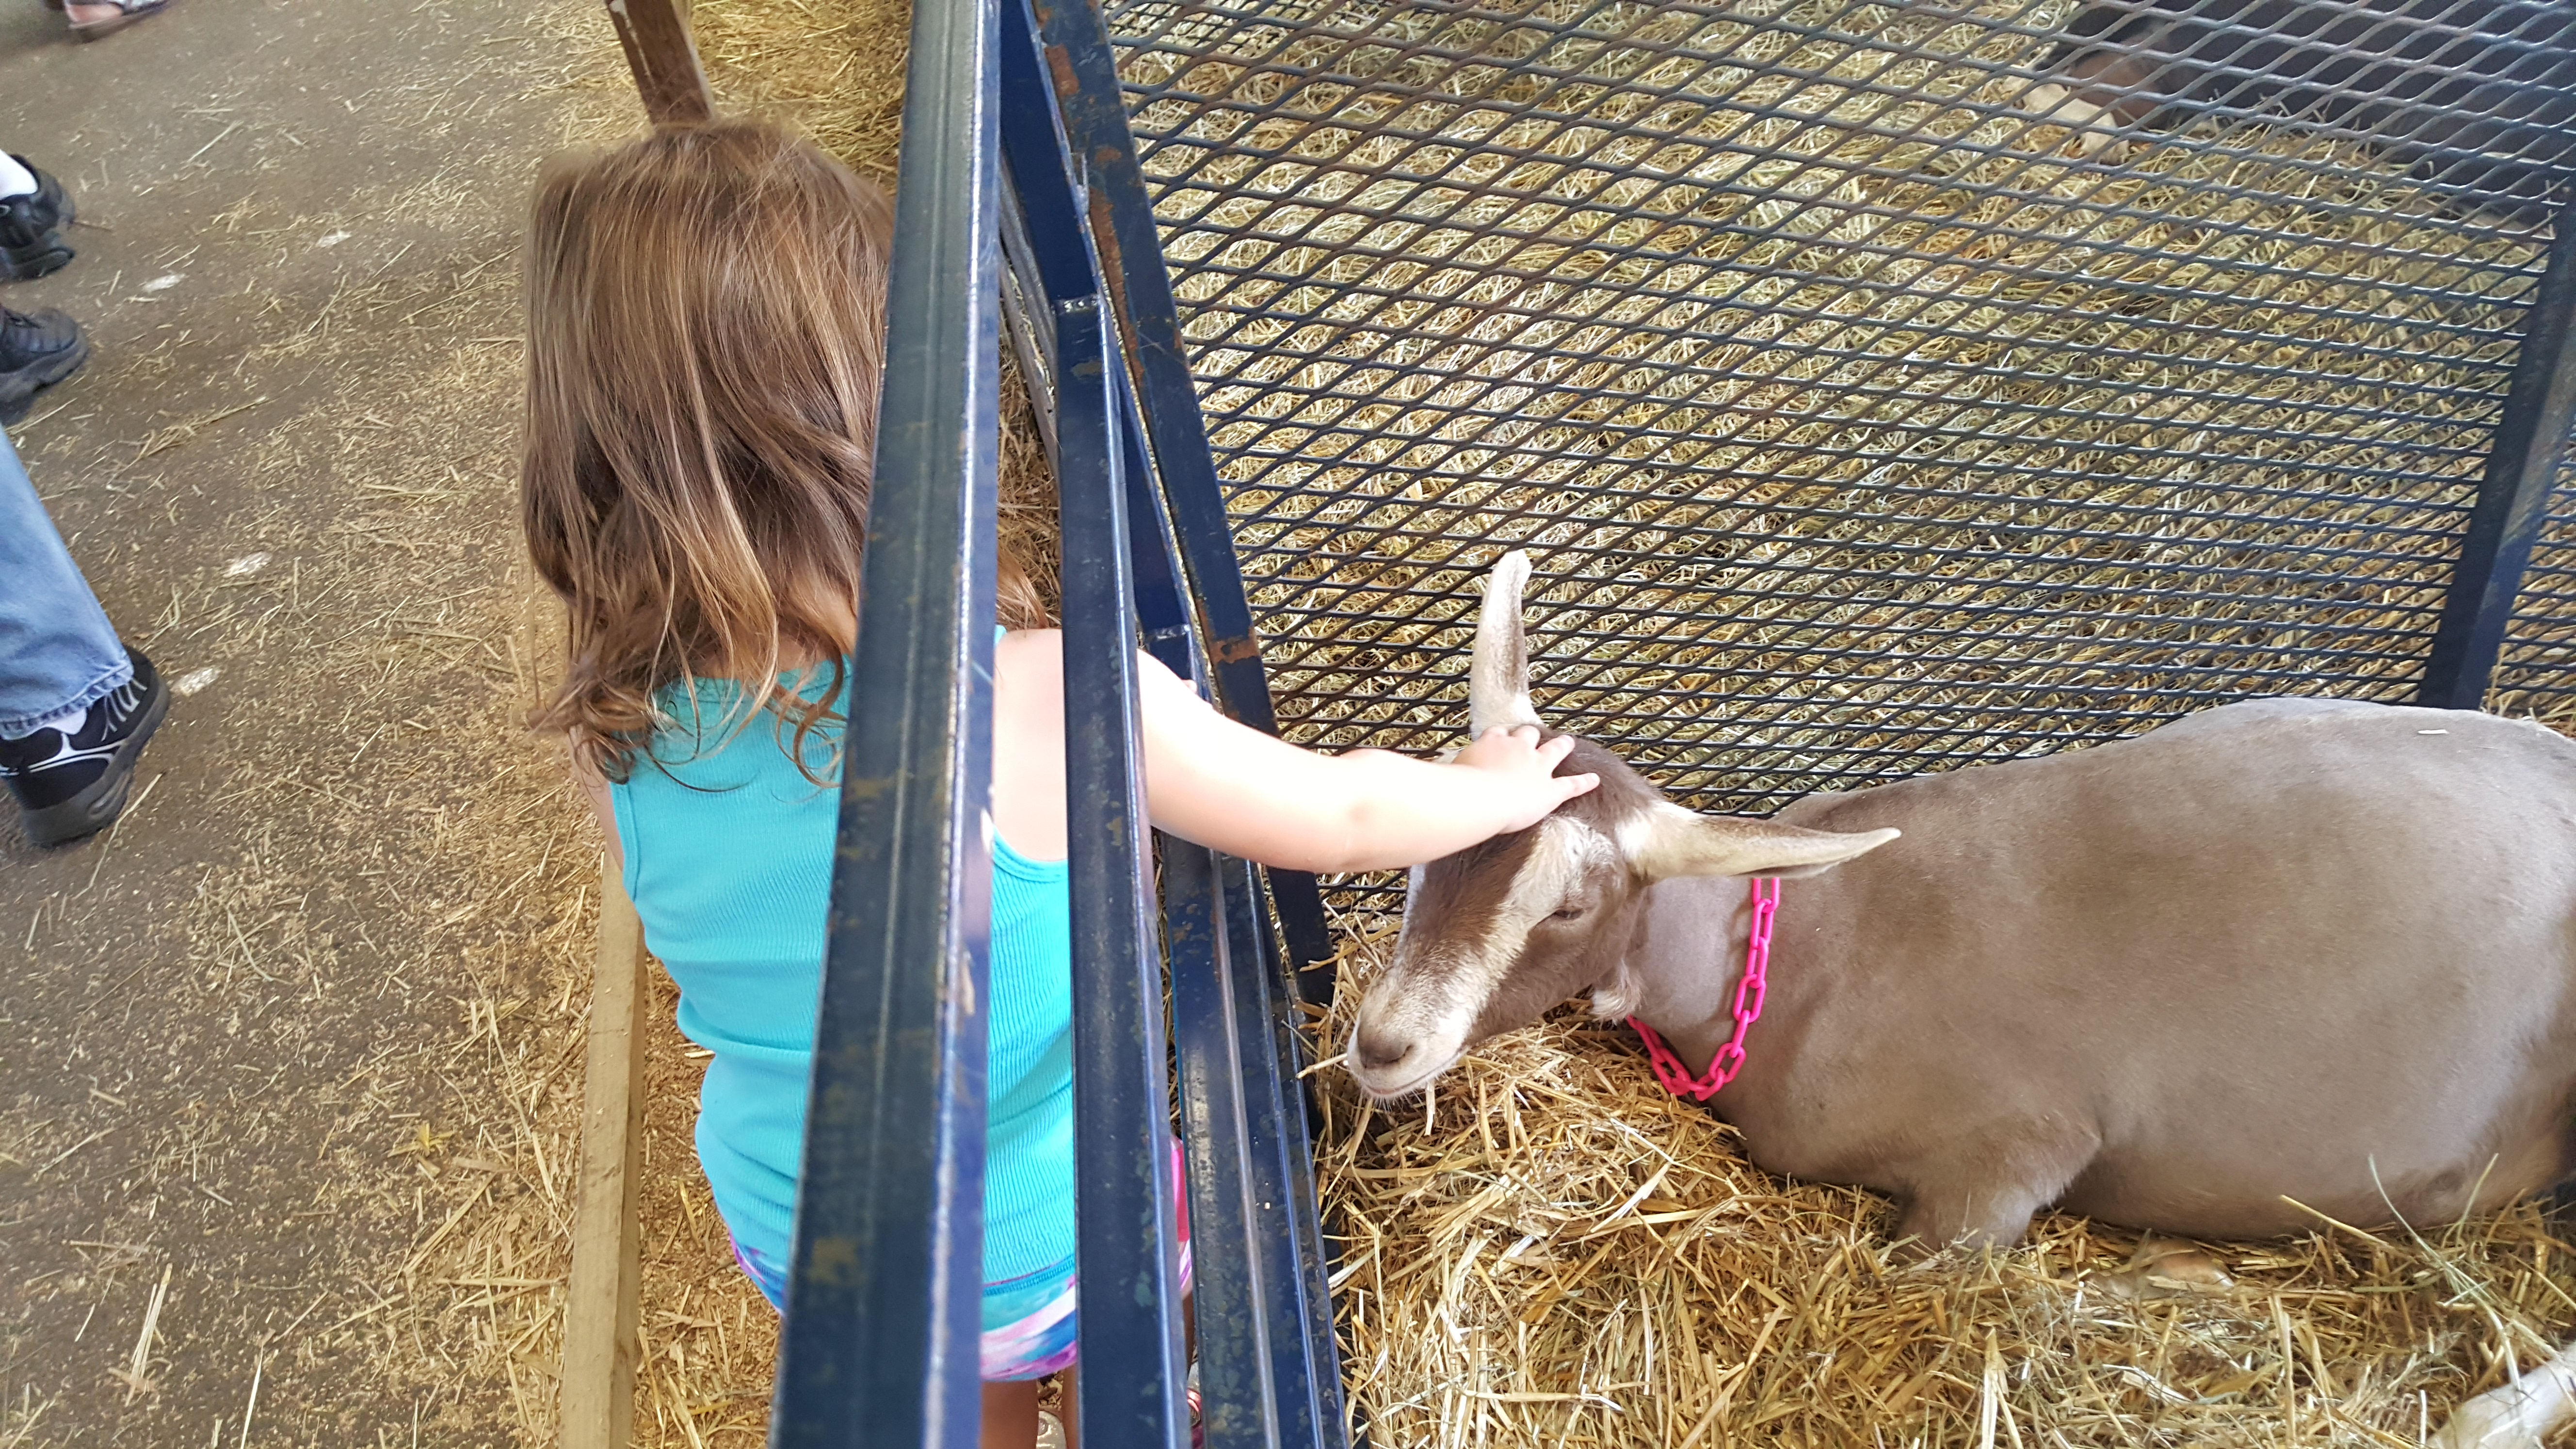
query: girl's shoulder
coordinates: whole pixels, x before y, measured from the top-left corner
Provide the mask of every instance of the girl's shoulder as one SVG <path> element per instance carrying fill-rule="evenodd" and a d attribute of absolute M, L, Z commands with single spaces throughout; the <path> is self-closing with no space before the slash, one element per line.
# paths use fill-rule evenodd
<path fill-rule="evenodd" d="M 996 644 L 995 665 L 997 681 L 1008 675 L 1029 683 L 1044 683 L 1061 692 L 1063 675 L 1063 631 L 1056 628 L 1002 631 Z M 1157 695 L 1177 692 L 1196 701 L 1196 689 L 1149 653 L 1140 650 L 1136 657 L 1140 691 L 1149 702 Z"/>
<path fill-rule="evenodd" d="M 1034 702 L 1056 700 L 1062 693 L 1062 631 L 1049 629 L 1003 631 L 996 641 L 993 668 L 999 706 L 1008 708 L 1007 701 L 1016 696 Z"/>
<path fill-rule="evenodd" d="M 814 776 L 827 783 L 836 779 L 840 744 L 847 715 L 848 683 L 845 669 L 826 665 L 780 673 L 775 693 L 758 703 L 743 682 L 724 678 L 690 677 L 671 682 L 654 693 L 654 731 L 637 752 L 629 782 L 652 774 L 695 789 L 730 789 L 777 772 Z M 801 732 L 782 702 L 821 703 L 830 702 Z M 788 752 L 800 746 L 804 770 Z"/>
<path fill-rule="evenodd" d="M 1060 671 L 1062 631 L 1054 628 L 1000 631 L 997 636 L 995 654 L 997 670 L 1007 665 Z"/>

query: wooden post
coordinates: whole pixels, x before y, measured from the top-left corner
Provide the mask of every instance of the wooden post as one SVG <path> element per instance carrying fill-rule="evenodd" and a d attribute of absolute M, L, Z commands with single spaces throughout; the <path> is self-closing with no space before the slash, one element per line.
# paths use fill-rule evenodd
<path fill-rule="evenodd" d="M 638 1351 L 640 1149 L 643 1101 L 644 951 L 641 926 L 616 870 L 604 863 L 593 996 L 590 1011 L 581 1162 L 565 1325 L 558 1443 L 561 1449 L 628 1449 Z"/>
<path fill-rule="evenodd" d="M 705 122 L 713 116 L 712 100 L 694 46 L 688 16 L 688 0 L 607 0 L 607 6 L 649 118 L 656 124 Z"/>

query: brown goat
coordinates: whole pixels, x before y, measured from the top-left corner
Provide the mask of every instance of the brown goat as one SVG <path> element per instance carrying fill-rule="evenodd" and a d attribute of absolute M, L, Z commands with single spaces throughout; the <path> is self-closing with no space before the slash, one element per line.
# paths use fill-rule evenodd
<path fill-rule="evenodd" d="M 1468 1048 L 1589 990 L 1596 1015 L 1643 1020 L 1696 1072 L 1728 1037 L 1750 928 L 1745 876 L 1811 877 L 1782 890 L 1767 1007 L 1748 1035 L 1742 1072 L 1711 1101 L 1766 1170 L 1883 1191 L 1904 1204 L 1897 1234 L 1923 1246 L 2016 1241 L 2046 1205 L 2191 1237 L 2264 1237 L 2315 1227 L 2314 1209 L 2353 1224 L 2444 1221 L 2547 1188 L 2569 1171 L 2576 1028 L 2576 745 L 2539 726 L 2474 713 L 2278 698 L 2218 707 L 2127 741 L 1802 800 L 1767 821 L 1690 814 L 1601 747 L 1581 743 L 1561 769 L 1600 773 L 1603 783 L 1536 826 L 1415 870 L 1394 961 L 1360 1004 L 1346 1060 L 1360 1086 L 1380 1101 L 1418 1092 Z M 1518 614 L 1527 558 L 1509 554 L 1489 579 L 1470 684 L 1473 729 L 1534 723 Z M 2576 1383 L 2571 1361 L 2525 1383 Z"/>

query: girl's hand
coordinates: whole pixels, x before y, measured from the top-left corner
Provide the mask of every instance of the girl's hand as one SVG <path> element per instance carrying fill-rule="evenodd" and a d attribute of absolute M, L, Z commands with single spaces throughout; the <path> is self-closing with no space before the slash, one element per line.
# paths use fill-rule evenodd
<path fill-rule="evenodd" d="M 1555 775 L 1556 767 L 1574 750 L 1574 737 L 1562 735 L 1542 743 L 1540 729 L 1527 725 L 1514 728 L 1494 727 L 1459 751 L 1451 763 L 1486 774 L 1501 821 L 1496 834 L 1532 827 L 1566 801 L 1598 786 L 1598 774 Z"/>

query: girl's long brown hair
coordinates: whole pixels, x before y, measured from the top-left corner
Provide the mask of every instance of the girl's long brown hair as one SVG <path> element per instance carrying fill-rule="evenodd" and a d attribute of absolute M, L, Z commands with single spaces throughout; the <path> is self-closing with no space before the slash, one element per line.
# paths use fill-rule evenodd
<path fill-rule="evenodd" d="M 726 729 L 770 707 L 795 728 L 788 752 L 803 767 L 805 738 L 839 696 L 865 530 L 882 363 L 890 204 L 885 195 L 807 142 L 769 124 L 726 121 L 665 129 L 612 150 L 553 162 L 537 184 L 525 280 L 530 365 L 522 481 L 523 525 L 537 570 L 568 605 L 570 661 L 566 679 L 534 718 L 539 728 L 565 732 L 579 763 L 612 779 L 624 778 L 655 726 L 654 693 L 677 680 L 724 677 L 744 686 Z M 1000 617 L 1018 628 L 1041 622 L 1026 574 L 1005 558 Z M 775 686 L 782 660 L 830 661 L 833 687 L 814 700 Z"/>

